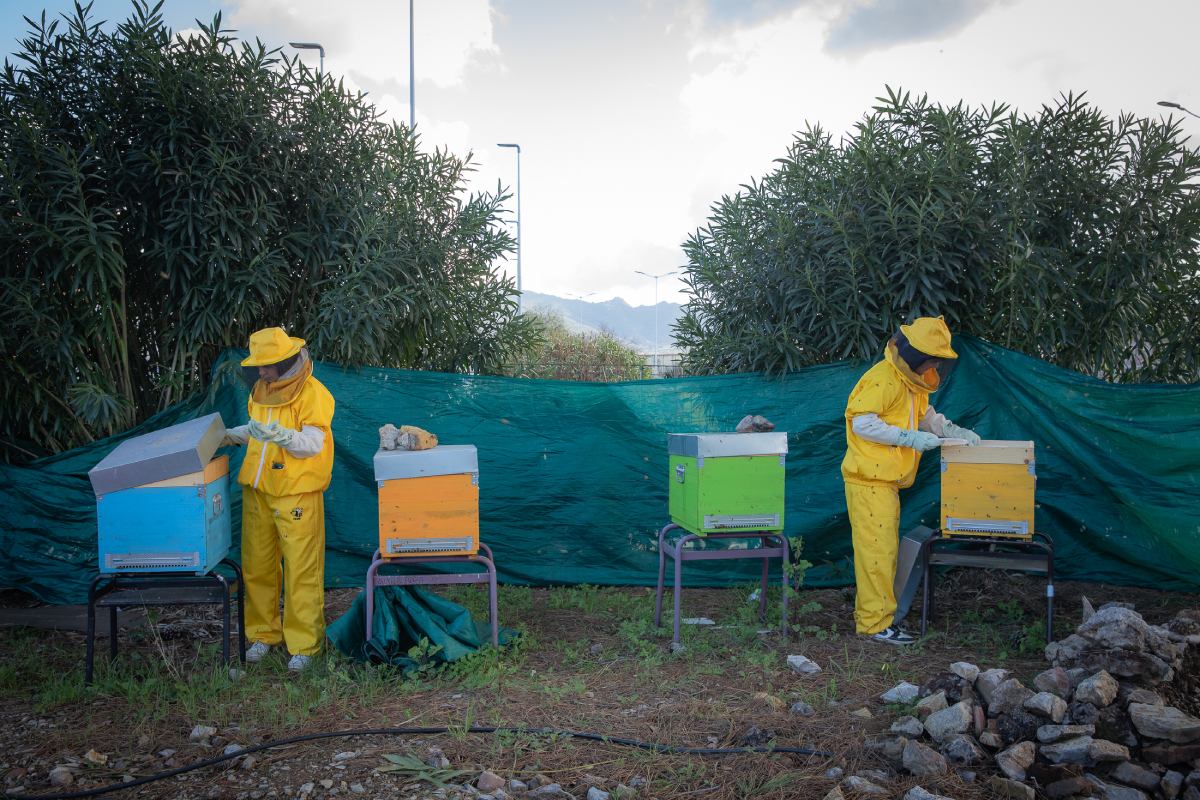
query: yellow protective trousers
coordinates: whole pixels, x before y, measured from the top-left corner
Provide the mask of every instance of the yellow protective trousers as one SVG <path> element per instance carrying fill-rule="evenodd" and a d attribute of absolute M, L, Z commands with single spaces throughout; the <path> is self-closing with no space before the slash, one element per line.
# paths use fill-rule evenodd
<path fill-rule="evenodd" d="M 325 633 L 323 586 L 324 582 L 325 542 L 323 492 L 313 492 L 284 496 L 268 495 L 243 485 L 242 564 L 245 582 L 246 640 L 271 645 L 285 643 L 289 653 L 312 656 L 321 651 Z M 281 624 L 280 603 L 281 582 L 284 593 L 284 610 Z"/>
<path fill-rule="evenodd" d="M 892 625 L 897 606 L 894 589 L 899 547 L 899 528 L 900 506 L 897 486 L 885 484 L 864 484 L 847 482 L 845 486 L 847 505 L 852 532 L 856 586 L 855 621 L 858 634 L 874 634 Z"/>

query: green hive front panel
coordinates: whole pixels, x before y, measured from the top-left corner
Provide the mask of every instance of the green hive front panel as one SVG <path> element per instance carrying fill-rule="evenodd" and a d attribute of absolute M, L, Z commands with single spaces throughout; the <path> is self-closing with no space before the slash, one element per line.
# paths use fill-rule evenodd
<path fill-rule="evenodd" d="M 669 438 L 669 510 L 673 522 L 693 533 L 775 531 L 783 529 L 786 444 L 786 433 L 749 433 L 745 434 L 671 434 Z"/>

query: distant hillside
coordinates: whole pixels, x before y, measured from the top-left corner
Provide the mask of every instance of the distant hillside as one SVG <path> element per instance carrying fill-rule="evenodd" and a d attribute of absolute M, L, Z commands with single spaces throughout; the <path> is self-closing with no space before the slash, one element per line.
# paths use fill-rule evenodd
<path fill-rule="evenodd" d="M 523 294 L 523 305 L 526 310 L 549 310 L 560 314 L 572 330 L 595 332 L 606 330 L 645 353 L 651 353 L 654 348 L 655 307 L 651 305 L 633 307 L 620 298 L 602 302 L 591 302 L 559 297 L 526 290 Z M 658 308 L 659 335 L 658 344 L 660 352 L 671 352 L 676 349 L 673 340 L 672 326 L 680 314 L 680 305 L 660 301 Z"/>

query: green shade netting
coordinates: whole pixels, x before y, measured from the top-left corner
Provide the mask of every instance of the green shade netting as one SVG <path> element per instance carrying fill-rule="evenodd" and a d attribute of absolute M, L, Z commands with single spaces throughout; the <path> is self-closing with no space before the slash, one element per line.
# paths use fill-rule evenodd
<path fill-rule="evenodd" d="M 377 428 L 386 423 L 419 425 L 438 434 L 443 444 L 475 444 L 480 464 L 481 537 L 494 549 L 501 582 L 531 584 L 654 584 L 657 569 L 656 530 L 667 523 L 667 432 L 729 431 L 745 413 L 762 413 L 788 434 L 786 533 L 804 538 L 804 556 L 816 565 L 806 576 L 807 585 L 828 586 L 852 581 L 851 547 L 839 467 L 845 448 L 843 414 L 846 397 L 868 364 L 849 362 L 813 367 L 776 379 L 750 374 L 599 384 L 317 365 L 316 374 L 336 398 L 334 474 L 326 499 L 328 586 L 362 586 L 370 555 L 377 546 L 377 500 L 371 460 L 378 446 Z M 1037 528 L 1055 539 L 1057 577 L 1195 591 L 1200 587 L 1200 385 L 1116 385 L 1098 381 L 968 337 L 957 338 L 960 363 L 946 386 L 932 397 L 937 409 L 989 439 L 1034 439 L 1037 450 Z M 210 392 L 173 407 L 125 434 L 22 466 L 0 466 L 0 585 L 24 589 L 49 602 L 81 602 L 96 567 L 95 503 L 86 472 L 124 438 L 216 410 L 230 426 L 246 422 L 246 389 L 228 367 L 237 359 L 231 352 L 217 368 Z M 919 524 L 938 527 L 938 459 L 932 453 L 924 458 L 915 488 L 902 493 L 902 531 Z M 749 560 L 692 566 L 685 572 L 686 585 L 726 585 L 753 579 L 757 564 Z M 240 491 L 234 490 L 234 543 L 239 539 Z"/>
<path fill-rule="evenodd" d="M 421 587 L 381 586 L 375 588 L 371 638 L 367 640 L 365 628 L 365 595 L 360 592 L 347 613 L 327 627 L 327 636 L 340 652 L 358 661 L 397 666 L 410 673 L 428 664 L 451 663 L 476 652 L 490 642 L 490 625 L 474 621 L 467 609 Z M 502 645 L 510 641 L 515 633 L 501 627 L 499 639 Z M 409 655 L 414 647 L 419 651 Z"/>

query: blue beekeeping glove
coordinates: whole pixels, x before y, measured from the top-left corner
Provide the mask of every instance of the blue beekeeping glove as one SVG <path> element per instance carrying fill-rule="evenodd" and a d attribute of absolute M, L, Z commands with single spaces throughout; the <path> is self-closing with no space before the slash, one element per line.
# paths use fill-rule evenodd
<path fill-rule="evenodd" d="M 295 430 L 282 426 L 277 422 L 272 422 L 264 428 L 267 435 L 266 440 L 286 448 L 291 444 L 296 434 Z"/>
<path fill-rule="evenodd" d="M 254 419 L 249 420 L 247 432 L 250 436 L 261 441 L 270 441 L 270 434 L 267 426 Z"/>
<path fill-rule="evenodd" d="M 940 444 L 939 439 L 936 435 L 924 431 L 914 430 L 901 430 L 897 443 L 898 446 L 911 448 L 919 452 L 925 452 L 937 448 Z"/>
<path fill-rule="evenodd" d="M 979 445 L 981 441 L 981 437 L 973 431 L 967 428 L 959 426 L 950 422 L 946 422 L 943 427 L 946 438 L 955 438 L 965 440 L 969 446 L 974 446 Z"/>

